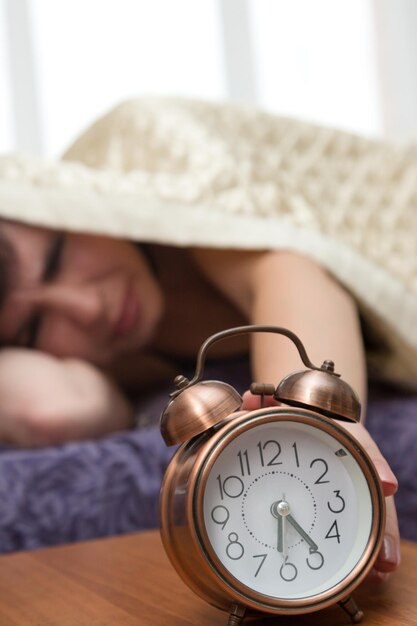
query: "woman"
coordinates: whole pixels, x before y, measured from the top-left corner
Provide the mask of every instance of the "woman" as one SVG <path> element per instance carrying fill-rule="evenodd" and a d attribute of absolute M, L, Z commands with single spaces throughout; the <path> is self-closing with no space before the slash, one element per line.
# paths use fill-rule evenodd
<path fill-rule="evenodd" d="M 68 151 L 67 158 L 107 170 L 98 172 L 70 164 L 37 165 L 23 160 L 0 165 L 0 212 L 4 218 L 1 223 L 1 282 L 0 339 L 6 347 L 0 354 L 1 439 L 26 447 L 101 435 L 131 425 L 130 389 L 138 390 L 169 380 L 181 370 L 177 364 L 193 357 L 204 338 L 218 330 L 248 322 L 286 326 L 300 336 L 313 363 L 332 358 L 343 376 L 366 405 L 366 378 L 364 352 L 356 304 L 359 300 L 378 336 L 395 348 L 397 376 L 412 372 L 417 356 L 412 339 L 416 307 L 414 296 L 415 255 L 404 254 L 403 262 L 385 252 L 392 239 L 415 245 L 411 223 L 416 214 L 406 201 L 414 186 L 416 164 L 412 159 L 351 136 L 224 105 L 147 99 L 123 105 L 94 124 Z M 253 380 L 275 383 L 300 365 L 297 353 L 287 339 L 256 335 L 248 345 L 246 338 L 217 344 L 211 356 L 226 358 L 250 353 Z M 362 425 L 348 426 L 367 448 L 379 471 L 388 503 L 386 537 L 375 571 L 381 580 L 399 565 L 399 540 L 393 498 L 398 482 Z M 401 194 L 389 229 L 379 237 L 380 197 L 392 189 Z M 404 179 L 390 186 L 390 172 L 404 171 Z M 258 400 L 245 393 L 245 407 L 252 408 Z M 130 241 L 156 242 L 138 246 Z"/>
<path fill-rule="evenodd" d="M 24 446 L 40 446 L 76 439 L 96 437 L 131 425 L 132 410 L 123 387 L 135 386 L 136 390 L 168 380 L 178 371 L 178 362 L 193 357 L 204 338 L 222 328 L 248 323 L 274 324 L 290 328 L 301 337 L 313 362 L 321 362 L 330 355 L 347 381 L 359 392 L 362 403 L 366 403 L 366 380 L 363 348 L 357 312 L 352 298 L 326 271 L 304 256 L 284 251 L 248 252 L 201 249 L 184 250 L 162 246 L 139 247 L 127 241 L 104 237 L 62 232 L 1 220 L 3 289 L 0 316 L 0 335 L 3 345 L 16 347 L 2 350 L 0 356 L 1 440 Z M 287 339 L 272 341 L 261 335 L 255 337 L 250 350 L 253 376 L 257 381 L 277 381 L 290 371 L 299 368 L 299 357 Z M 387 535 L 375 574 L 382 579 L 399 564 L 398 532 L 392 498 L 388 499 Z M 368 449 L 379 471 L 386 496 L 393 496 L 398 483 L 388 465 L 362 425 L 348 426 Z M 226 358 L 247 353 L 247 340 L 221 343 L 214 356 Z M 245 406 L 253 409 L 258 401 L 246 393 Z"/>
<path fill-rule="evenodd" d="M 2 436 L 22 445 L 53 443 L 64 439 L 100 435 L 108 429 L 127 424 L 129 409 L 127 401 L 109 381 L 117 379 L 122 388 L 130 384 L 139 390 L 170 379 L 175 373 L 181 360 L 193 358 L 204 338 L 217 330 L 246 323 L 270 323 L 289 327 L 303 337 L 313 361 L 321 362 L 329 353 L 365 403 L 365 366 L 356 309 L 349 295 L 325 271 L 305 257 L 288 252 L 246 252 L 199 249 L 188 250 L 165 246 L 138 246 L 123 240 L 73 233 L 64 233 L 3 220 L 1 224 L 4 280 L 3 301 L 0 313 L 0 339 L 3 344 L 40 350 L 45 367 L 50 367 L 43 401 L 39 366 L 29 376 L 29 386 L 39 395 L 36 403 L 22 387 L 18 400 L 27 406 L 26 424 L 18 423 L 19 417 L 7 427 L 17 429 Z M 285 339 L 278 345 L 256 336 L 252 351 L 253 373 L 256 380 L 275 381 L 299 366 L 298 355 Z M 85 418 L 79 421 L 80 409 L 64 388 L 56 396 L 57 406 L 51 406 L 49 391 L 54 364 L 58 368 L 64 362 L 72 381 L 80 368 L 79 385 L 87 374 L 94 376 L 96 395 L 89 385 L 83 396 Z M 213 356 L 231 357 L 248 351 L 247 339 L 219 344 Z M 63 414 L 74 410 L 77 422 L 62 424 Z M 110 421 L 103 421 L 103 403 L 107 403 L 108 420 L 123 420 L 112 425 Z M 33 357 L 33 353 L 22 349 L 15 356 Z M 103 377 L 99 370 L 109 375 L 108 389 Z M 3 393 L 16 393 L 7 384 Z M 326 328 L 326 333 L 318 334 L 316 328 Z M 49 420 L 45 411 L 45 403 L 51 413 Z M 39 424 L 32 412 L 38 412 Z M 128 381 L 122 376 L 127 369 Z M 114 412 L 115 405 L 123 410 Z M 322 302 L 328 303 L 323 311 Z"/>

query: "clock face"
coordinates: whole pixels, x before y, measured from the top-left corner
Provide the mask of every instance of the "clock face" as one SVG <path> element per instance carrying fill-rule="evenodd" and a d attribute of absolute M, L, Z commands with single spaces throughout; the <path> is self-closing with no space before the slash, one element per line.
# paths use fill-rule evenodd
<path fill-rule="evenodd" d="M 242 428 L 214 453 L 202 493 L 202 512 L 205 534 L 212 551 L 224 569 L 229 583 L 235 580 L 246 588 L 273 599 L 298 600 L 327 592 L 346 579 L 361 558 L 369 542 L 372 528 L 373 508 L 371 492 L 364 474 L 343 437 L 336 438 L 314 424 L 314 420 L 301 421 L 282 419 L 276 421 L 254 420 L 252 425 Z"/>

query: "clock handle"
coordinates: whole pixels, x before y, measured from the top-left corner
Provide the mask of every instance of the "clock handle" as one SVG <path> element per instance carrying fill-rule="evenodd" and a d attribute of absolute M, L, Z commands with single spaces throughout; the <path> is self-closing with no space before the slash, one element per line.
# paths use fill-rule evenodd
<path fill-rule="evenodd" d="M 308 357 L 303 344 L 296 334 L 285 328 L 266 325 L 247 325 L 233 328 L 219 332 L 209 337 L 202 345 L 198 353 L 194 377 L 190 380 L 181 375 L 175 378 L 176 390 L 170 396 L 171 400 L 161 415 L 161 433 L 167 445 L 182 443 L 216 425 L 242 406 L 242 399 L 234 388 L 221 381 L 202 381 L 207 351 L 214 343 L 233 336 L 259 332 L 283 335 L 290 339 L 298 350 L 301 360 L 308 369 L 288 374 L 272 392 L 275 399 L 286 404 L 317 411 L 329 417 L 355 422 L 360 420 L 360 403 L 355 393 L 346 382 L 340 379 L 340 375 L 335 373 L 333 361 L 325 360 L 320 368 L 315 366 Z M 260 385 L 263 390 L 273 385 Z"/>
<path fill-rule="evenodd" d="M 178 389 L 171 394 L 171 398 L 175 398 L 184 391 L 194 386 L 202 380 L 207 352 L 214 343 L 233 336 L 254 333 L 269 333 L 283 335 L 292 341 L 298 350 L 301 360 L 308 369 L 291 373 L 282 380 L 277 387 L 274 394 L 275 399 L 286 404 L 317 410 L 327 416 L 346 421 L 355 422 L 360 421 L 361 407 L 359 399 L 354 391 L 334 370 L 334 362 L 326 359 L 319 368 L 310 361 L 303 344 L 297 335 L 286 328 L 269 325 L 248 325 L 228 329 L 212 335 L 201 346 L 197 356 L 195 373 L 193 378 L 189 380 L 183 376 L 177 376 L 174 381 Z"/>
<path fill-rule="evenodd" d="M 209 337 L 201 346 L 198 353 L 196 363 L 196 368 L 194 376 L 190 381 L 186 381 L 178 376 L 175 382 L 182 389 L 191 386 L 202 380 L 204 370 L 206 355 L 209 349 L 214 343 L 233 336 L 255 333 L 270 333 L 282 335 L 287 337 L 294 343 L 305 366 L 312 370 L 322 371 L 326 368 L 324 364 L 320 367 L 315 366 L 308 357 L 305 347 L 297 335 L 286 328 L 269 325 L 246 325 L 232 328 L 216 333 Z M 174 396 L 179 392 L 174 392 Z M 325 363 L 330 363 L 326 360 Z"/>

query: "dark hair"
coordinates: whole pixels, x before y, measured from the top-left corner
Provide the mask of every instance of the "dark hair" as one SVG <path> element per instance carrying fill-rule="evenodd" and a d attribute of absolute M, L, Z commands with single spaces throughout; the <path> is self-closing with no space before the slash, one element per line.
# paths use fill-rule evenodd
<path fill-rule="evenodd" d="M 16 255 L 13 247 L 9 240 L 0 228 L 0 309 L 3 304 L 12 284 L 16 258 Z"/>

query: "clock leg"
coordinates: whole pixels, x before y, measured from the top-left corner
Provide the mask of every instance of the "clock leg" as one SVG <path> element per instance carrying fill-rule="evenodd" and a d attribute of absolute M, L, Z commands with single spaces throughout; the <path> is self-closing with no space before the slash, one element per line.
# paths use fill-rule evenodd
<path fill-rule="evenodd" d="M 351 620 L 354 624 L 361 622 L 364 615 L 363 611 L 359 609 L 356 603 L 352 597 L 348 595 L 348 597 L 338 603 L 341 608 L 350 616 Z"/>
<path fill-rule="evenodd" d="M 229 616 L 228 626 L 240 626 L 242 623 L 246 612 L 246 608 L 242 606 L 237 604 L 233 604 L 230 611 Z"/>

